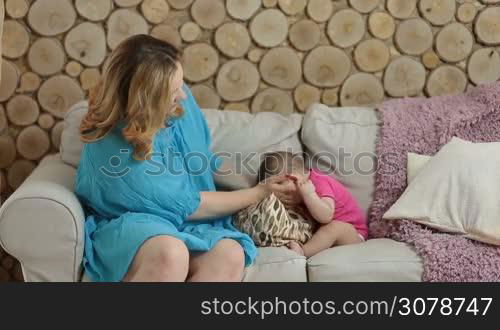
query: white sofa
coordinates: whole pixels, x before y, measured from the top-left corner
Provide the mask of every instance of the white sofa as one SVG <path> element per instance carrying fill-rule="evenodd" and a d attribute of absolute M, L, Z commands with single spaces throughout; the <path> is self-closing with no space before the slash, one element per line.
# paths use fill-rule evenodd
<path fill-rule="evenodd" d="M 82 269 L 84 214 L 81 205 L 73 192 L 75 174 L 82 145 L 78 138 L 78 126 L 82 116 L 87 110 L 85 101 L 72 107 L 66 116 L 60 153 L 46 157 L 30 176 L 0 208 L 0 245 L 21 262 L 25 280 L 31 282 L 46 281 L 75 282 L 88 280 Z M 335 169 L 333 175 L 347 186 L 358 199 L 364 210 L 368 209 L 373 191 L 374 172 L 368 171 L 374 160 L 373 156 L 378 127 L 377 115 L 372 108 L 341 108 L 331 109 L 316 103 L 305 115 L 297 114 L 287 117 L 272 113 L 251 114 L 213 110 L 204 110 L 212 135 L 214 151 L 223 151 L 232 154 L 239 152 L 245 157 L 253 152 L 260 154 L 267 151 L 291 148 L 294 152 L 305 151 L 311 155 L 321 153 L 319 165 L 324 170 L 333 165 Z M 284 248 L 260 248 L 256 262 L 245 271 L 244 282 L 295 282 L 392 281 L 421 281 L 422 269 L 421 260 L 409 246 L 389 239 L 371 239 L 361 244 L 332 248 L 307 259 Z M 215 178 L 220 189 L 235 189 L 253 185 L 256 176 L 247 170 L 236 176 Z M 252 168 L 258 165 L 258 159 L 254 158 L 248 165 Z M 231 156 L 226 160 L 236 164 L 236 157 Z M 352 153 L 351 157 L 341 157 L 342 153 Z"/>

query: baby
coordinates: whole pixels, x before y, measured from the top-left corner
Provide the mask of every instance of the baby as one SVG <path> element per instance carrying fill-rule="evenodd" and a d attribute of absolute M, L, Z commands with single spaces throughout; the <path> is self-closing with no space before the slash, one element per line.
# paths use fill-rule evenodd
<path fill-rule="evenodd" d="M 299 242 L 289 242 L 288 248 L 306 257 L 310 257 L 324 250 L 334 246 L 361 243 L 367 239 L 368 231 L 365 215 L 354 198 L 344 186 L 332 177 L 326 175 L 315 169 L 309 169 L 301 156 L 288 152 L 274 152 L 265 155 L 259 171 L 259 181 L 278 175 L 285 176 L 289 179 L 282 182 L 280 191 L 274 193 L 287 209 L 294 209 L 299 212 L 301 208 L 307 210 L 308 214 L 318 222 L 319 228 L 308 242 L 302 246 Z"/>

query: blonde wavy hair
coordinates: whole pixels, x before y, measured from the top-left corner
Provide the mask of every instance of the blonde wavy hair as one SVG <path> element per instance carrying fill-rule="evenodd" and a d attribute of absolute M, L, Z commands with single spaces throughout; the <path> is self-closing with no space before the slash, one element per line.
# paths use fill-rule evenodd
<path fill-rule="evenodd" d="M 116 125 L 119 121 L 123 121 L 125 126 L 122 130 L 122 135 L 134 148 L 134 158 L 138 160 L 145 160 L 152 151 L 152 142 L 157 131 L 161 128 L 165 127 L 165 123 L 169 118 L 182 115 L 182 110 L 178 107 L 173 111 L 174 102 L 171 87 L 171 82 L 180 62 L 180 54 L 179 50 L 167 43 L 147 35 L 136 35 L 125 40 L 111 53 L 104 70 L 101 80 L 89 95 L 89 111 L 83 119 L 80 126 L 81 140 L 85 143 L 92 143 L 105 137 Z"/>

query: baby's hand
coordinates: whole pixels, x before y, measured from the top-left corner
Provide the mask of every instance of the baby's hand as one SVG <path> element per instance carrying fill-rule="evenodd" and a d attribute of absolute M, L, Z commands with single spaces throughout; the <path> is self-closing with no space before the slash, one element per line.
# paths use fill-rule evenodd
<path fill-rule="evenodd" d="M 313 184 L 311 180 L 304 180 L 306 181 L 298 182 L 297 181 L 297 185 L 298 189 L 303 197 L 307 196 L 316 192 L 315 186 Z"/>

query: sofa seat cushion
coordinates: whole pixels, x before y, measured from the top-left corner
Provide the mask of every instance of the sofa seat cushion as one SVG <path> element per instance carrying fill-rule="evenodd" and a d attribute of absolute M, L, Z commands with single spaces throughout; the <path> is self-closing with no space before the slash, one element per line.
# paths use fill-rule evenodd
<path fill-rule="evenodd" d="M 337 247 L 323 251 L 308 259 L 307 265 L 308 277 L 310 282 L 408 282 L 421 281 L 423 269 L 421 258 L 408 245 L 389 239 L 372 239 L 364 243 Z"/>
<path fill-rule="evenodd" d="M 253 265 L 245 269 L 243 282 L 307 282 L 306 267 L 306 260 L 304 257 L 300 256 L 286 248 L 270 247 L 258 249 L 259 253 Z M 84 273 L 81 280 L 83 282 L 90 282 L 89 277 Z"/>
<path fill-rule="evenodd" d="M 266 247 L 257 249 L 259 253 L 253 265 L 245 269 L 245 272 L 243 280 L 245 282 L 307 282 L 306 265 L 306 259 L 292 251 L 284 247 Z"/>

